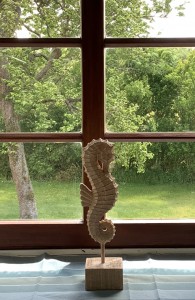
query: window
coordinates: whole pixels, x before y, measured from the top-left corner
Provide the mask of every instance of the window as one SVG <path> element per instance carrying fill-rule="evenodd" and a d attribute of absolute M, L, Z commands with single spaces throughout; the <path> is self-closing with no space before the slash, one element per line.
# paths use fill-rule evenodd
<path fill-rule="evenodd" d="M 71 20 L 71 16 L 75 14 L 73 9 L 70 14 L 68 20 L 77 24 L 73 38 L 67 31 L 63 36 L 59 36 L 58 32 L 54 34 L 54 23 L 48 31 L 44 38 L 37 32 L 33 32 L 33 38 L 14 38 L 8 33 L 6 37 L 0 38 L 0 46 L 2 50 L 6 48 L 23 49 L 27 51 L 29 47 L 35 49 L 43 47 L 48 51 L 55 48 L 65 49 L 73 48 L 75 52 L 81 49 L 82 77 L 82 130 L 74 128 L 63 132 L 51 130 L 34 130 L 30 131 L 0 132 L 0 142 L 43 143 L 77 143 L 81 142 L 84 146 L 93 139 L 102 138 L 117 143 L 135 143 L 154 142 L 167 143 L 195 142 L 195 131 L 186 132 L 172 131 L 148 130 L 142 128 L 133 132 L 125 128 L 116 131 L 112 130 L 112 122 L 105 112 L 106 108 L 105 101 L 105 48 L 108 52 L 128 48 L 123 51 L 144 51 L 141 49 L 191 47 L 195 47 L 195 38 L 150 38 L 137 36 L 127 37 L 119 32 L 116 38 L 104 36 L 104 0 L 81 0 L 81 39 L 79 36 L 79 24 L 77 16 Z M 85 219 L 86 212 L 84 212 L 84 221 L 52 220 L 48 221 L 38 220 L 0 221 L 0 249 L 75 248 L 98 247 L 98 245 L 89 237 Z M 195 225 L 194 220 L 140 220 L 116 220 L 117 235 L 107 247 L 195 247 L 194 239 Z M 35 14 L 34 27 L 46 29 L 43 18 L 39 18 L 42 12 L 39 6 L 39 1 L 35 1 L 40 11 Z M 59 8 L 59 15 L 66 11 L 66 6 Z M 84 173 L 83 177 L 84 183 L 89 184 Z M 52 16 L 52 11 L 48 10 L 48 14 Z M 38 8 L 32 7 L 33 13 Z"/>

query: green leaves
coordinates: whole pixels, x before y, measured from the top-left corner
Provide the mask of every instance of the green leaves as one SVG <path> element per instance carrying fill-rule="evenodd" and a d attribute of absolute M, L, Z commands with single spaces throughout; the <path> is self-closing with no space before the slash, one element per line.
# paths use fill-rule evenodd
<path fill-rule="evenodd" d="M 195 126 L 194 119 L 195 110 L 194 105 L 194 95 L 195 91 L 194 80 L 195 59 L 194 50 L 160 49 L 139 48 L 125 49 L 117 49 L 107 50 L 106 67 L 106 125 L 108 131 L 121 132 L 139 132 L 189 130 L 194 130 Z M 63 132 L 80 131 L 82 111 L 81 96 L 82 85 L 81 74 L 81 56 L 80 49 L 38 48 L 12 48 L 0 50 L 0 59 L 3 63 L 2 68 L 6 69 L 8 74 L 6 81 L 9 92 L 6 96 L 6 100 L 12 102 L 19 118 L 21 129 L 25 131 L 59 131 Z M 12 37 L 17 34 L 17 30 L 26 28 L 29 36 L 34 37 L 70 37 L 80 36 L 80 5 L 78 0 L 62 0 L 54 1 L 24 0 L 20 1 L 2 0 L 0 4 L 0 37 Z M 150 30 L 151 23 L 156 16 L 165 17 L 170 13 L 174 3 L 170 0 L 152 0 L 148 1 L 142 0 L 106 0 L 106 36 L 125 37 L 147 37 Z M 139 172 L 143 172 L 148 160 L 152 161 L 153 153 L 161 152 L 161 147 L 155 148 L 148 143 L 130 143 L 125 145 L 116 144 L 117 158 L 117 165 L 126 168 L 135 167 Z M 180 4 L 177 8 L 179 15 L 183 13 L 184 6 Z M 172 155 L 176 153 L 171 150 Z M 3 121 L 1 127 L 3 131 Z"/>
<path fill-rule="evenodd" d="M 79 49 L 50 49 L 45 48 L 41 49 L 21 48 L 11 48 L 9 49 L 4 49 L 1 53 L 2 58 L 7 61 L 6 68 L 9 73 L 9 77 L 6 81 L 10 92 L 7 94 L 6 99 L 13 102 L 15 110 L 20 118 L 20 124 L 23 131 L 76 131 L 81 130 L 81 61 Z M 61 55 L 56 56 L 57 50 Z"/>
<path fill-rule="evenodd" d="M 152 21 L 157 17 L 165 18 L 170 13 L 172 9 L 175 5 L 171 5 L 173 1 L 171 0 L 130 0 L 120 0 L 122 1 L 114 0 L 106 0 L 106 35 L 109 37 L 145 37 L 149 34 Z M 184 7 L 182 4 L 176 7 L 179 15 L 183 15 Z"/>
<path fill-rule="evenodd" d="M 0 5 L 0 38 L 4 38 L 5 37 L 10 38 L 15 36 L 16 30 L 21 28 L 21 21 L 20 17 L 21 13 L 20 1 L 16 0 L 17 1 L 9 0 L 1 0 Z"/>

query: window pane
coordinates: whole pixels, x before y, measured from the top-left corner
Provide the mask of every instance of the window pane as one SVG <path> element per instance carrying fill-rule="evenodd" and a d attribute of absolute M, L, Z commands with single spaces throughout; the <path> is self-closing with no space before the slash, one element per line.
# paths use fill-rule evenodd
<path fill-rule="evenodd" d="M 106 125 L 108 131 L 117 132 L 142 132 L 195 131 L 195 103 L 194 99 L 195 89 L 195 50 L 192 48 L 141 48 L 119 49 L 107 49 L 106 65 Z"/>
<path fill-rule="evenodd" d="M 113 0 L 106 0 L 106 33 L 108 37 L 195 37 L 195 33 L 194 29 L 195 25 L 195 4 L 194 0 L 185 1 L 181 0 L 173 0 L 169 1 L 163 0 L 135 0 L 131 1 L 127 0 L 123 1 Z"/>
<path fill-rule="evenodd" d="M 82 174 L 81 151 L 81 145 L 78 143 L 27 143 L 23 145 L 22 143 L 0 143 L 0 150 L 0 220 L 13 219 L 36 219 L 82 219 L 82 208 L 80 202 L 79 188 Z"/>
<path fill-rule="evenodd" d="M 195 214 L 195 143 L 178 143 L 174 142 L 164 143 L 138 143 L 115 143 L 114 147 L 116 160 L 112 173 L 119 186 L 119 195 L 115 207 L 109 212 L 109 216 L 116 219 L 187 219 L 194 218 Z"/>
<path fill-rule="evenodd" d="M 62 0 L 57 1 L 53 0 L 39 1 L 41 0 L 33 1 L 8 1 L 4 0 L 1 1 L 0 18 L 0 38 L 8 38 L 15 37 L 24 38 L 33 37 L 37 38 L 50 37 L 75 37 L 80 36 L 80 0 L 70 0 L 66 1 Z"/>
<path fill-rule="evenodd" d="M 0 50 L 0 65 L 2 96 L 0 108 L 0 131 L 5 131 L 43 132 L 66 132 L 81 131 L 81 56 L 80 49 L 74 48 L 5 48 Z"/>

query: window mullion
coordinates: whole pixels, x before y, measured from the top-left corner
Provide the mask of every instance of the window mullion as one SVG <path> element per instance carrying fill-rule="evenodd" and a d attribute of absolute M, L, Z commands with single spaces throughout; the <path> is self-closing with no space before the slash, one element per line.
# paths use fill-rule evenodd
<path fill-rule="evenodd" d="M 82 65 L 83 87 L 83 144 L 85 145 L 93 139 L 96 139 L 104 136 L 104 0 L 93 0 L 95 1 L 82 0 Z"/>
<path fill-rule="evenodd" d="M 105 38 L 104 42 L 104 46 L 108 48 L 114 48 L 131 47 L 129 48 L 138 47 L 194 47 L 195 45 L 195 38 Z"/>
<path fill-rule="evenodd" d="M 82 70 L 83 114 L 83 121 L 82 125 L 83 135 L 83 147 L 93 139 L 104 138 L 104 0 L 95 0 L 91 1 L 87 0 L 81 0 L 82 28 Z M 83 182 L 90 187 L 89 181 L 85 173 L 83 175 Z M 86 217 L 87 211 L 85 208 L 84 213 L 84 222 L 86 222 Z"/>
<path fill-rule="evenodd" d="M 47 47 L 45 48 L 52 47 L 67 47 L 65 48 L 72 47 L 81 47 L 81 39 L 79 38 L 0 38 L 0 47 L 4 48 L 5 47 L 13 48 L 18 47 L 23 47 L 21 48 L 28 47 Z"/>

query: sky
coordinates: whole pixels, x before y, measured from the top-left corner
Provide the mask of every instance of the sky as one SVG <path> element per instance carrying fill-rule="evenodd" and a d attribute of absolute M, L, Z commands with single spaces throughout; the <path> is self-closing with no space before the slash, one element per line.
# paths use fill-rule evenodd
<path fill-rule="evenodd" d="M 154 29 L 151 32 L 150 36 L 152 37 L 195 37 L 195 0 L 174 0 L 173 2 L 173 6 L 175 5 L 177 6 L 185 1 L 186 1 L 184 13 L 184 17 L 181 17 L 177 16 L 177 11 L 175 10 L 172 11 L 167 18 L 163 19 L 159 18 L 156 18 L 155 22 L 153 25 Z M 159 30 L 161 32 L 160 36 L 158 36 L 158 35 Z"/>

